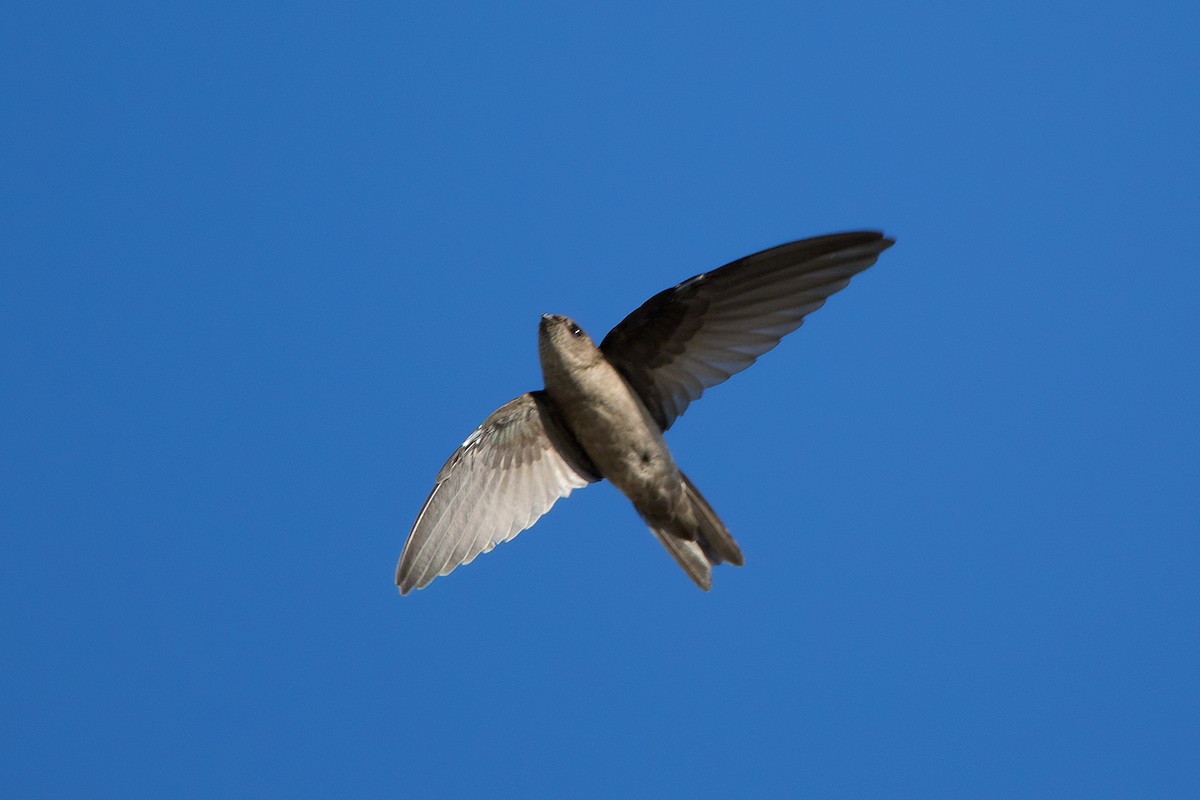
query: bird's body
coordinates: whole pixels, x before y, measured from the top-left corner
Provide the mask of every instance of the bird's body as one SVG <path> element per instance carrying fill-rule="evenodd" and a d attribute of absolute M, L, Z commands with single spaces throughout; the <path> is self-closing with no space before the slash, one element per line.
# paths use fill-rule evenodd
<path fill-rule="evenodd" d="M 413 528 L 397 568 L 396 581 L 402 593 L 419 588 L 533 524 L 558 499 L 591 482 L 608 478 L 632 503 L 655 535 L 692 579 L 706 591 L 711 585 L 711 566 L 725 562 L 743 564 L 742 553 L 719 518 L 674 461 L 662 434 L 699 394 L 752 363 L 870 264 L 893 242 L 871 231 L 805 239 L 758 253 L 682 283 L 650 299 L 611 331 L 599 347 L 568 317 L 544 314 L 539 328 L 539 354 L 546 389 L 523 395 L 495 412 L 446 463 Z"/>
<path fill-rule="evenodd" d="M 596 470 L 628 498 L 651 529 L 698 585 L 706 589 L 711 587 L 711 565 L 726 560 L 741 565 L 743 556 L 729 533 L 677 467 L 659 427 L 634 388 L 572 320 L 558 315 L 544 315 L 539 330 L 539 350 L 547 396 Z"/>
<path fill-rule="evenodd" d="M 539 338 L 546 395 L 559 411 L 567 426 L 600 474 L 610 481 L 639 507 L 663 512 L 675 493 L 677 469 L 661 432 L 636 393 L 581 330 L 579 338 L 570 333 L 573 323 L 565 317 L 544 316 Z M 586 366 L 569 368 L 555 348 L 565 347 L 588 356 Z"/>

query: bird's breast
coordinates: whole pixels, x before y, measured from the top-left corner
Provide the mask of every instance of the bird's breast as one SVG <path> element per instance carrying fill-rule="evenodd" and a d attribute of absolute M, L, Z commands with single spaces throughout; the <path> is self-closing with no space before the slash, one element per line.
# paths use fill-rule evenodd
<path fill-rule="evenodd" d="M 640 399 L 620 373 L 606 361 L 600 361 L 583 369 L 546 375 L 546 391 L 556 405 L 575 437 L 602 475 L 629 496 L 653 492 L 662 481 L 674 483 L 678 473 L 660 430 Z"/>

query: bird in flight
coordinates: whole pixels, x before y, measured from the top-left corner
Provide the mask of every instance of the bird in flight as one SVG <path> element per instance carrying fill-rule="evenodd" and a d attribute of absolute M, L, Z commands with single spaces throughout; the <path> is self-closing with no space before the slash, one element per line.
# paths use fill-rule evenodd
<path fill-rule="evenodd" d="M 723 563 L 743 565 L 743 553 L 715 512 L 675 462 L 662 435 L 701 393 L 748 367 L 872 264 L 895 241 L 878 232 L 862 231 L 821 236 L 780 245 L 691 278 L 652 297 L 611 330 L 598 347 L 575 322 L 564 316 L 543 314 L 539 328 L 539 353 L 545 388 L 524 394 L 493 412 L 445 463 L 410 533 L 397 567 L 395 580 L 401 595 L 422 587 L 529 528 L 561 498 L 591 483 L 608 478 L 630 501 L 662 545 L 701 589 L 711 589 L 711 567 Z"/>

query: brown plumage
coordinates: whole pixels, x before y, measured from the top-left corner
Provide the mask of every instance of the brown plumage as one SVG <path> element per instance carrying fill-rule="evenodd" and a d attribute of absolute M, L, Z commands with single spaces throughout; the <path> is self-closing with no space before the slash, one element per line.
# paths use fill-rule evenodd
<path fill-rule="evenodd" d="M 628 497 L 657 538 L 699 587 L 711 588 L 711 566 L 722 563 L 743 564 L 742 552 L 720 519 L 674 461 L 662 435 L 701 393 L 754 363 L 858 273 L 870 267 L 894 241 L 877 232 L 854 232 L 806 239 L 763 251 L 694 277 L 652 297 L 615 327 L 598 347 L 570 318 L 544 314 L 539 329 L 539 353 L 546 389 L 523 395 L 495 411 L 447 461 L 411 532 L 397 568 L 396 582 L 402 594 L 425 585 L 529 527 L 561 497 L 592 482 L 607 478 Z"/>

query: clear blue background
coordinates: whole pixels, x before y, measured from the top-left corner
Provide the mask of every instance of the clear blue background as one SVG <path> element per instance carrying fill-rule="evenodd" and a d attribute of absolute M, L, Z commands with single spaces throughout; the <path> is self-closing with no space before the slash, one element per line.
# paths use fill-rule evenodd
<path fill-rule="evenodd" d="M 2 130 L 0 494 L 3 539 L 0 793 L 7 797 L 1200 797 L 1200 402 L 1197 253 L 1200 224 L 1200 15 L 1196 3 L 813 4 L 118 4 L 6 4 L 0 24 Z M 899 244 L 759 364 L 703 398 L 669 434 L 676 456 L 740 539 L 747 566 L 718 569 L 712 594 L 697 592 L 609 484 L 578 492 L 517 540 L 408 598 L 391 586 L 395 559 L 441 463 L 492 409 L 541 383 L 534 342 L 541 312 L 569 313 L 597 338 L 655 291 L 782 240 L 865 226 L 885 229 Z"/>

